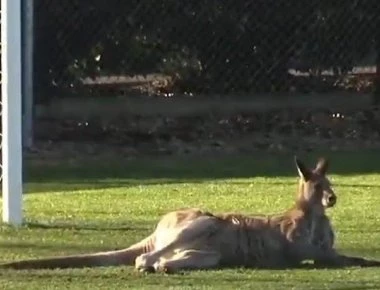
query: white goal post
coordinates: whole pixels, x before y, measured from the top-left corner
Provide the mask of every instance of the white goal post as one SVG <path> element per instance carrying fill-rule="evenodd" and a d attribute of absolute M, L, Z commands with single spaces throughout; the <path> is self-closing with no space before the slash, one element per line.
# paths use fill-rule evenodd
<path fill-rule="evenodd" d="M 3 213 L 3 222 L 13 225 L 20 225 L 22 222 L 22 131 L 22 44 L 21 31 L 22 26 L 21 15 L 22 0 L 1 0 L 1 78 L 2 100 L 2 191 Z"/>

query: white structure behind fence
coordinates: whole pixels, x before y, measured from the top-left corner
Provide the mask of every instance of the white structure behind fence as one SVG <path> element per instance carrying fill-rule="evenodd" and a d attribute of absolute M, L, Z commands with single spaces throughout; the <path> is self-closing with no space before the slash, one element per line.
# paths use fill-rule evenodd
<path fill-rule="evenodd" d="M 22 25 L 21 18 L 21 0 L 1 0 L 1 76 L 2 98 L 2 181 L 3 221 L 13 225 L 20 225 L 22 222 L 22 58 L 21 29 Z"/>

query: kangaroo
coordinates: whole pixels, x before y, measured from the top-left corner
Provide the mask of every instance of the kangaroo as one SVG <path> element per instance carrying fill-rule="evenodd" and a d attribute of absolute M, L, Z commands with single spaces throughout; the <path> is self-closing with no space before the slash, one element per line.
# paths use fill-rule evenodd
<path fill-rule="evenodd" d="M 58 268 L 74 268 L 104 266 L 134 265 L 137 270 L 151 272 L 174 272 L 179 270 L 206 269 L 237 266 L 261 268 L 279 268 L 300 266 L 304 261 L 311 260 L 318 267 L 335 267 L 358 266 L 365 267 L 380 266 L 380 261 L 369 260 L 357 257 L 351 257 L 339 254 L 334 247 L 334 232 L 329 219 L 325 213 L 327 208 L 335 207 L 337 198 L 326 175 L 329 165 L 327 159 L 321 158 L 317 163 L 314 169 L 309 169 L 295 156 L 295 163 L 299 176 L 299 182 L 296 199 L 293 206 L 281 214 L 267 215 L 255 215 L 251 216 L 229 213 L 215 214 L 196 208 L 181 209 L 165 214 L 158 223 L 154 232 L 144 239 L 125 249 L 82 255 L 78 255 L 38 259 L 24 260 L 0 264 L 0 268 L 27 269 Z"/>

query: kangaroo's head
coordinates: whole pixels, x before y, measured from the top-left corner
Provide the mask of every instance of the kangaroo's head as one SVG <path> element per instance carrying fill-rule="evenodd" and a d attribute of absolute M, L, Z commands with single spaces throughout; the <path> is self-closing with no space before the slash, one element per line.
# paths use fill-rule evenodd
<path fill-rule="evenodd" d="M 314 169 L 307 168 L 296 156 L 295 161 L 296 165 L 300 178 L 298 192 L 298 201 L 305 202 L 310 205 L 315 206 L 320 206 L 326 208 L 332 207 L 337 203 L 337 198 L 332 188 L 329 180 L 326 175 L 328 168 L 328 161 L 324 158 L 320 158 L 317 163 Z"/>

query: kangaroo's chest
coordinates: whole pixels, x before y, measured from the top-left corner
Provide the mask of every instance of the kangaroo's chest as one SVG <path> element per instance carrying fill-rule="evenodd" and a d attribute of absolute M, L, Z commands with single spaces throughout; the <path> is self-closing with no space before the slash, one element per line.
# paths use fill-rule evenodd
<path fill-rule="evenodd" d="M 316 246 L 320 248 L 324 248 L 333 247 L 334 241 L 334 233 L 328 218 L 324 217 L 320 217 L 307 220 L 303 228 L 305 242 L 311 245 Z"/>

